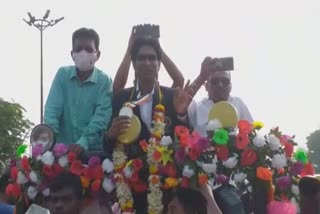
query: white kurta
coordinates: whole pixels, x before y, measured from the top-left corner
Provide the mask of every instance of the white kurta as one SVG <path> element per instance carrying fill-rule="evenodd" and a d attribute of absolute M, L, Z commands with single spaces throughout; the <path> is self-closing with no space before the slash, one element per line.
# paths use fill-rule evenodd
<path fill-rule="evenodd" d="M 194 128 L 194 130 L 200 132 L 201 136 L 205 137 L 207 136 L 207 132 L 206 128 L 208 123 L 208 115 L 210 111 L 214 104 L 214 102 L 207 98 L 205 98 L 198 102 L 192 101 L 188 109 L 188 113 L 189 121 L 190 125 Z M 228 101 L 232 104 L 233 104 L 237 111 L 240 120 L 247 120 L 253 123 L 253 119 L 245 103 L 238 97 L 234 97 L 230 96 Z"/>

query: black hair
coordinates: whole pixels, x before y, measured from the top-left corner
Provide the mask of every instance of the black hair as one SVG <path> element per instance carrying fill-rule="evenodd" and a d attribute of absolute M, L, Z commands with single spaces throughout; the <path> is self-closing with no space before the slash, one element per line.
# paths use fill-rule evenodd
<path fill-rule="evenodd" d="M 161 48 L 159 42 L 157 40 L 153 39 L 140 38 L 136 40 L 135 41 L 132 47 L 131 52 L 131 59 L 134 63 L 136 61 L 138 53 L 141 48 L 141 47 L 146 46 L 150 46 L 154 49 L 156 53 L 157 59 L 160 63 L 161 59 Z"/>
<path fill-rule="evenodd" d="M 306 176 L 306 177 L 301 178 L 298 185 L 300 193 L 306 196 L 313 196 L 319 192 L 320 192 L 320 181 L 316 178 Z"/>
<path fill-rule="evenodd" d="M 10 172 L 11 171 L 7 170 L 4 172 L 5 173 L 1 175 L 0 182 L 0 193 L 5 193 L 5 190 L 7 186 L 10 182 Z"/>
<path fill-rule="evenodd" d="M 168 213 L 168 206 L 171 200 L 172 200 L 176 197 L 181 204 L 184 209 L 189 213 L 196 214 L 207 214 L 207 201 L 206 199 L 201 192 L 188 188 L 180 188 L 175 191 L 170 191 L 164 192 L 163 198 L 167 198 L 163 201 L 165 206 L 164 209 L 164 213 Z"/>
<path fill-rule="evenodd" d="M 70 173 L 66 172 L 64 172 L 56 177 L 50 184 L 49 187 L 51 192 L 57 192 L 63 189 L 64 188 L 70 188 L 72 189 L 75 196 L 80 201 L 83 195 L 82 192 L 82 187 L 80 177 Z"/>
<path fill-rule="evenodd" d="M 99 46 L 100 42 L 99 36 L 97 32 L 95 30 L 87 28 L 80 28 L 73 33 L 72 38 L 72 46 L 74 46 L 74 43 L 76 39 L 89 39 L 94 41 L 95 47 L 98 51 L 99 50 Z"/>

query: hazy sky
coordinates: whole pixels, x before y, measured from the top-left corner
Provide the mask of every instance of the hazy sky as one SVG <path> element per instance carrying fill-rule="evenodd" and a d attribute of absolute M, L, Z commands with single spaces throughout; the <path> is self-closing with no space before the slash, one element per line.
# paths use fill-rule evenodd
<path fill-rule="evenodd" d="M 81 27 L 92 27 L 100 34 L 102 56 L 97 65 L 113 78 L 126 49 L 131 28 L 134 24 L 151 23 L 160 25 L 162 47 L 175 62 L 187 79 L 193 79 L 198 75 L 201 63 L 205 56 L 222 57 L 232 55 L 235 59 L 235 70 L 232 74 L 233 88 L 232 94 L 241 97 L 248 106 L 255 119 L 265 122 L 266 130 L 278 125 L 287 135 L 295 134 L 302 145 L 309 133 L 320 128 L 320 102 L 319 98 L 320 84 L 319 65 L 320 41 L 320 4 L 315 1 L 272 0 L 264 1 L 199 1 L 147 0 L 123 1 L 93 0 L 89 1 L 73 0 L 30 0 L 26 1 L 12 0 L 1 0 L 0 5 L 1 43 L 2 51 L 0 52 L 1 60 L 0 96 L 8 100 L 12 99 L 24 106 L 28 112 L 26 116 L 35 123 L 40 122 L 40 34 L 38 30 L 30 27 L 21 20 L 30 12 L 37 17 L 42 17 L 47 9 L 51 10 L 50 18 L 66 18 L 55 26 L 46 30 L 44 36 L 44 103 L 58 67 L 73 63 L 70 54 L 72 32 Z M 171 80 L 162 68 L 159 81 L 170 86 Z M 203 88 L 197 95 L 197 99 L 207 96 Z M 131 69 L 130 86 L 133 79 Z"/>

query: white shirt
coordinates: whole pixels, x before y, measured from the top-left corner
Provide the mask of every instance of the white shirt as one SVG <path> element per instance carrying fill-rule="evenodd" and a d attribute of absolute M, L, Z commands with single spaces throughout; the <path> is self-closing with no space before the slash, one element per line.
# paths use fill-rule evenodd
<path fill-rule="evenodd" d="M 152 96 L 148 101 L 143 104 L 139 106 L 140 110 L 140 112 L 141 118 L 144 123 L 149 130 L 151 129 L 152 125 L 152 112 L 153 96 L 155 88 L 155 86 L 154 86 L 151 92 Z M 137 84 L 136 91 L 139 91 L 138 96 L 137 94 L 137 99 L 139 99 L 143 97 L 140 92 L 138 81 Z"/>
<path fill-rule="evenodd" d="M 197 131 L 203 136 L 206 137 L 207 135 L 207 130 L 206 130 L 208 122 L 208 116 L 210 111 L 214 104 L 214 102 L 207 98 L 205 98 L 198 102 L 192 101 L 192 102 L 189 106 L 188 110 L 189 124 Z M 228 100 L 229 102 L 233 104 L 237 111 L 240 120 L 247 120 L 253 123 L 253 119 L 247 107 L 243 101 L 238 97 L 232 97 L 230 96 Z"/>

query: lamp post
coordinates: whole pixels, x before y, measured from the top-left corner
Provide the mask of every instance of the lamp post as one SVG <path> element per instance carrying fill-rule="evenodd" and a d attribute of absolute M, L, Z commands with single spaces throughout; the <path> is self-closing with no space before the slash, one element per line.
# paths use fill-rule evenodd
<path fill-rule="evenodd" d="M 32 16 L 30 12 L 28 12 L 29 20 L 23 19 L 28 25 L 32 27 L 33 26 L 37 28 L 40 32 L 40 102 L 41 107 L 40 109 L 41 113 L 40 118 L 40 122 L 43 123 L 43 32 L 46 28 L 51 27 L 55 25 L 59 22 L 65 18 L 63 17 L 53 20 L 54 19 L 48 20 L 48 19 L 50 12 L 48 9 L 43 17 L 44 18 L 36 18 L 33 16 Z"/>

